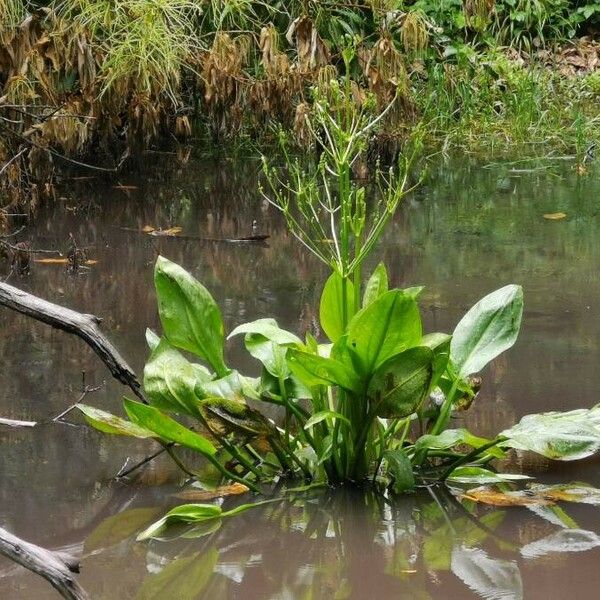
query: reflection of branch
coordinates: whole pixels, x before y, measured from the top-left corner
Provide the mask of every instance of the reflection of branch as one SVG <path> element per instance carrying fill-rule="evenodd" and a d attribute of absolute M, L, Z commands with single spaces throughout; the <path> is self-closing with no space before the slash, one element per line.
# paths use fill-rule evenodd
<path fill-rule="evenodd" d="M 78 561 L 33 544 L 17 537 L 0 527 L 0 552 L 29 570 L 43 577 L 65 598 L 69 600 L 85 600 L 89 597 L 73 576 L 73 573 L 79 572 Z"/>

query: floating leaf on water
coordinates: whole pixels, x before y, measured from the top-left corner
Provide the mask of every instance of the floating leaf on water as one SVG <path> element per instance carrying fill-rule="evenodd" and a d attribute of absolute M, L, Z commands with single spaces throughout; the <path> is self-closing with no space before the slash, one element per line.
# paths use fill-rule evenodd
<path fill-rule="evenodd" d="M 522 556 L 529 559 L 540 557 L 551 553 L 578 552 L 586 551 L 600 546 L 600 537 L 595 532 L 578 529 L 562 529 L 542 539 L 530 543 L 522 547 L 520 551 Z"/>
<path fill-rule="evenodd" d="M 147 225 L 142 228 L 142 232 L 146 233 L 150 233 L 156 230 L 155 229 L 155 228 L 151 226 Z"/>
<path fill-rule="evenodd" d="M 174 236 L 182 232 L 182 227 L 177 226 L 161 230 L 153 230 L 147 233 L 154 236 Z"/>
<path fill-rule="evenodd" d="M 191 501 L 208 500 L 228 496 L 244 494 L 248 492 L 249 488 L 243 484 L 237 482 L 230 485 L 220 486 L 213 490 L 193 489 L 185 490 L 174 495 L 178 498 Z"/>
<path fill-rule="evenodd" d="M 548 485 L 538 484 L 530 484 L 527 489 L 516 491 L 500 491 L 492 487 L 483 486 L 469 490 L 463 494 L 463 497 L 477 502 L 499 506 L 551 505 L 557 502 L 569 502 L 600 505 L 600 489 L 595 488 L 581 483 Z M 510 479 L 523 478 L 525 476 L 496 474 L 496 477 L 504 482 Z"/>
<path fill-rule="evenodd" d="M 524 416 L 519 423 L 504 431 L 500 435 L 507 438 L 501 445 L 521 450 L 526 450 L 534 452 L 551 459 L 566 461 L 582 459 L 592 455 L 600 449 L 600 406 L 589 409 L 581 409 L 565 412 L 552 412 L 528 415 Z"/>
<path fill-rule="evenodd" d="M 569 484 L 550 485 L 534 484 L 529 486 L 529 492 L 555 502 L 562 501 L 596 505 L 600 505 L 600 489 L 592 487 L 582 483 L 573 483 Z"/>
<path fill-rule="evenodd" d="M 543 218 L 549 220 L 560 220 L 566 218 L 567 215 L 563 212 L 556 212 L 554 213 L 547 213 L 543 215 Z"/>
<path fill-rule="evenodd" d="M 64 265 L 69 264 L 69 258 L 43 258 L 41 259 L 35 259 L 34 262 L 40 264 L 46 264 L 51 265 L 49 264 Z M 87 260 L 82 263 L 87 266 L 91 266 L 96 264 L 99 262 L 96 260 Z"/>
<path fill-rule="evenodd" d="M 485 504 L 496 506 L 516 506 L 539 505 L 545 505 L 552 504 L 552 501 L 546 498 L 534 495 L 527 490 L 521 491 L 508 491 L 504 492 L 490 487 L 484 486 L 472 489 L 462 494 L 462 498 Z"/>
<path fill-rule="evenodd" d="M 480 467 L 473 467 L 465 466 L 454 469 L 448 479 L 449 482 L 465 484 L 481 484 L 504 483 L 518 480 L 531 479 L 531 477 L 520 474 L 496 473 L 488 469 Z"/>
<path fill-rule="evenodd" d="M 149 539 L 157 536 L 169 525 L 175 523 L 199 523 L 215 519 L 221 518 L 223 512 L 220 506 L 212 504 L 203 504 L 195 503 L 193 504 L 186 504 L 176 507 L 171 510 L 163 517 L 151 525 L 137 536 L 137 541 Z"/>

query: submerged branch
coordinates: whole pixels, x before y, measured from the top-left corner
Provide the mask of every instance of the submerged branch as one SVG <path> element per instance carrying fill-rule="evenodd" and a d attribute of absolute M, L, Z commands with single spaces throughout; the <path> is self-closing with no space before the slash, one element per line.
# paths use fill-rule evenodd
<path fill-rule="evenodd" d="M 0 527 L 0 553 L 4 555 L 31 571 L 43 577 L 67 600 L 88 600 L 88 595 L 72 575 L 79 572 L 79 565 L 77 560 L 46 549 L 21 539 Z"/>

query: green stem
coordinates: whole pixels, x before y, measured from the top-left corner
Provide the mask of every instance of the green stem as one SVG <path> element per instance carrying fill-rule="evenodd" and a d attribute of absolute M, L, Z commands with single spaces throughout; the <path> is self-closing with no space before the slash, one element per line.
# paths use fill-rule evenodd
<path fill-rule="evenodd" d="M 491 448 L 497 445 L 507 439 L 504 437 L 499 437 L 486 444 L 476 449 L 456 460 L 440 477 L 440 481 L 445 481 L 457 467 L 461 466 L 470 462 L 479 455 Z"/>
<path fill-rule="evenodd" d="M 243 484 L 256 493 L 260 493 L 261 492 L 260 488 L 250 481 L 242 477 L 240 477 L 234 473 L 230 471 L 220 463 L 216 457 L 212 455 L 206 454 L 205 457 L 227 478 L 233 481 Z"/>

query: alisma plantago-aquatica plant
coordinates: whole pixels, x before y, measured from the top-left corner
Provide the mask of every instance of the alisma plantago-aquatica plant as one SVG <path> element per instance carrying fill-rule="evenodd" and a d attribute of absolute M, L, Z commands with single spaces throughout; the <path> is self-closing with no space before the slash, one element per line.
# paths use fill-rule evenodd
<path fill-rule="evenodd" d="M 389 289 L 386 267 L 380 263 L 364 282 L 361 267 L 404 195 L 410 159 L 402 158 L 397 168 L 384 172 L 377 166 L 374 177 L 379 191 L 367 200 L 367 190 L 352 179 L 352 166 L 364 150 L 366 137 L 384 120 L 386 110 L 376 116 L 374 103 L 369 98 L 356 107 L 348 77 L 328 86 L 327 96 L 318 94 L 305 126 L 322 151 L 318 162 L 304 167 L 285 152 L 286 171 L 274 169 L 265 161 L 264 171 L 269 185 L 261 192 L 283 213 L 293 235 L 332 269 L 321 294 L 320 321 L 326 339 L 318 340 L 308 333 L 304 339 L 279 327 L 275 320 L 266 318 L 237 326 L 226 339 L 242 336 L 248 352 L 263 365 L 260 378 L 245 377 L 226 362 L 224 347 L 226 338 L 220 309 L 208 291 L 190 273 L 162 256 L 157 259 L 154 275 L 162 333 L 146 333 L 151 352 L 144 371 L 144 388 L 149 404 L 124 399 L 126 419 L 80 404 L 88 423 L 105 432 L 161 440 L 174 454 L 180 445 L 202 454 L 225 480 L 239 481 L 256 491 L 284 475 L 319 483 L 372 482 L 400 493 L 424 483 L 448 480 L 459 483 L 506 482 L 526 476 L 495 473 L 489 463 L 510 448 L 532 450 L 550 458 L 568 460 L 587 456 L 600 448 L 600 409 L 531 415 L 493 439 L 483 439 L 464 429 L 450 428 L 453 411 L 468 409 L 479 388 L 478 375 L 490 361 L 515 343 L 521 323 L 523 300 L 521 287 L 509 284 L 478 301 L 458 323 L 452 334 L 424 332 L 418 302 L 422 288 Z M 260 408 L 267 405 L 281 408 L 281 419 L 269 419 Z"/>

